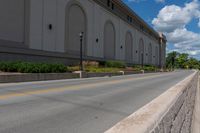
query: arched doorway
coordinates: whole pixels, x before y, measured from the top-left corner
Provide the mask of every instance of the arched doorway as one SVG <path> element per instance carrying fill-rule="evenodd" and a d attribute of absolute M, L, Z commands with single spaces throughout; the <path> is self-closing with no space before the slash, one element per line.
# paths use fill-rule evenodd
<path fill-rule="evenodd" d="M 114 26 L 112 22 L 108 21 L 108 23 L 107 21 L 104 27 L 104 58 L 107 59 L 115 59 L 115 30 Z"/>
<path fill-rule="evenodd" d="M 79 34 L 82 32 L 84 32 L 83 47 L 83 53 L 85 56 L 86 52 L 86 34 L 87 36 L 86 29 L 86 16 L 84 11 L 80 5 L 76 3 L 71 3 L 73 4 L 69 4 L 66 8 L 66 16 L 67 14 L 66 21 L 66 49 L 67 53 L 72 54 L 79 55 L 80 51 L 80 39 Z"/>
<path fill-rule="evenodd" d="M 132 63 L 133 55 L 133 41 L 132 34 L 129 32 L 126 33 L 125 48 L 125 58 L 128 63 Z"/>
<path fill-rule="evenodd" d="M 150 42 L 148 49 L 148 60 L 149 64 L 152 64 L 152 44 Z"/>
<path fill-rule="evenodd" d="M 139 63 L 143 65 L 144 63 L 144 43 L 143 39 L 140 39 L 139 44 Z"/>

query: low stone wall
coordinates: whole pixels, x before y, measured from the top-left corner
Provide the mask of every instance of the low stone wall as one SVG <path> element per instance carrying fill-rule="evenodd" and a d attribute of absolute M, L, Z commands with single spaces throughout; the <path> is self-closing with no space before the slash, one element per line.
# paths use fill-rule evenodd
<path fill-rule="evenodd" d="M 36 74 L 19 74 L 15 73 L 17 74 L 8 74 L 0 75 L 0 83 L 4 83 L 19 82 L 37 81 L 53 80 L 66 79 L 79 78 L 79 74 L 69 73 L 50 73 L 44 74 L 46 73 Z"/>
<path fill-rule="evenodd" d="M 119 72 L 117 73 L 83 73 L 83 78 L 97 77 L 101 77 L 110 76 L 119 76 L 123 74 Z"/>
<path fill-rule="evenodd" d="M 4 83 L 21 82 L 37 81 L 54 80 L 69 79 L 80 78 L 80 73 L 7 73 L 1 74 L 0 72 L 0 83 Z M 129 72 L 121 73 L 123 72 L 109 73 L 91 73 L 83 72 L 82 78 L 100 77 L 111 76 L 129 75 L 134 74 L 142 74 L 142 72 L 140 71 L 136 72 Z M 145 73 L 147 73 L 146 71 Z"/>
<path fill-rule="evenodd" d="M 195 73 L 191 75 L 184 80 L 179 83 L 171 88 L 160 96 L 127 118 L 123 120 L 113 127 L 107 131 L 105 132 L 108 133 L 190 133 L 191 131 L 191 126 L 195 100 L 196 93 L 198 80 L 198 72 L 195 72 Z"/>
<path fill-rule="evenodd" d="M 193 118 L 192 129 L 192 133 L 200 133 L 200 81 L 198 84 L 199 86 L 198 86 L 196 95 L 195 106 Z"/>

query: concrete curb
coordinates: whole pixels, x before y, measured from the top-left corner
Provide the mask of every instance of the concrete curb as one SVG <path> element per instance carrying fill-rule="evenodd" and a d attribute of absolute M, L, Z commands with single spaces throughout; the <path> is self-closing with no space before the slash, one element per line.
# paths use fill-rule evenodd
<path fill-rule="evenodd" d="M 194 101 L 191 95 L 195 95 L 196 89 L 196 85 L 197 80 L 195 79 L 197 75 L 197 71 L 191 75 L 168 90 L 157 98 L 131 115 L 123 120 L 107 131 L 104 133 L 149 133 L 147 132 L 156 133 L 163 133 L 167 132 L 176 133 L 178 129 L 180 133 L 180 131 L 185 130 L 185 127 L 191 126 L 190 118 L 189 117 L 193 114 L 187 112 L 193 112 L 193 108 L 192 103 L 194 103 Z M 188 107 L 191 110 L 187 110 L 187 105 Z M 182 128 L 180 129 L 177 128 L 180 127 Z M 183 132 L 187 133 L 187 131 Z"/>

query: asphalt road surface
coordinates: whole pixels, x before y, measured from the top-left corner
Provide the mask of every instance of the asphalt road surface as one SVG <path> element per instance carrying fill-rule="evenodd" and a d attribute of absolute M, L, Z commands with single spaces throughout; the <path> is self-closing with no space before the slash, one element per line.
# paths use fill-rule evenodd
<path fill-rule="evenodd" d="M 86 79 L 53 81 L 37 82 L 22 83 L 4 84 L 0 84 L 0 133 L 101 133 L 105 131 L 149 102 L 177 83 L 193 73 L 193 71 L 175 71 L 177 72 L 165 73 L 133 75 L 118 77 L 110 77 Z"/>

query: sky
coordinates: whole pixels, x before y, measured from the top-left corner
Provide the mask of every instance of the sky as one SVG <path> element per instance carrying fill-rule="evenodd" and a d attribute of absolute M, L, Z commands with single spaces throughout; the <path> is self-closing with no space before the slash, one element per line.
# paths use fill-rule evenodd
<path fill-rule="evenodd" d="M 187 53 L 192 57 L 196 58 L 200 60 L 200 0 L 122 0 L 131 8 L 142 18 L 151 26 L 156 30 L 160 32 L 163 32 L 166 36 L 168 41 L 167 44 L 167 52 L 176 51 L 182 53 Z"/>

